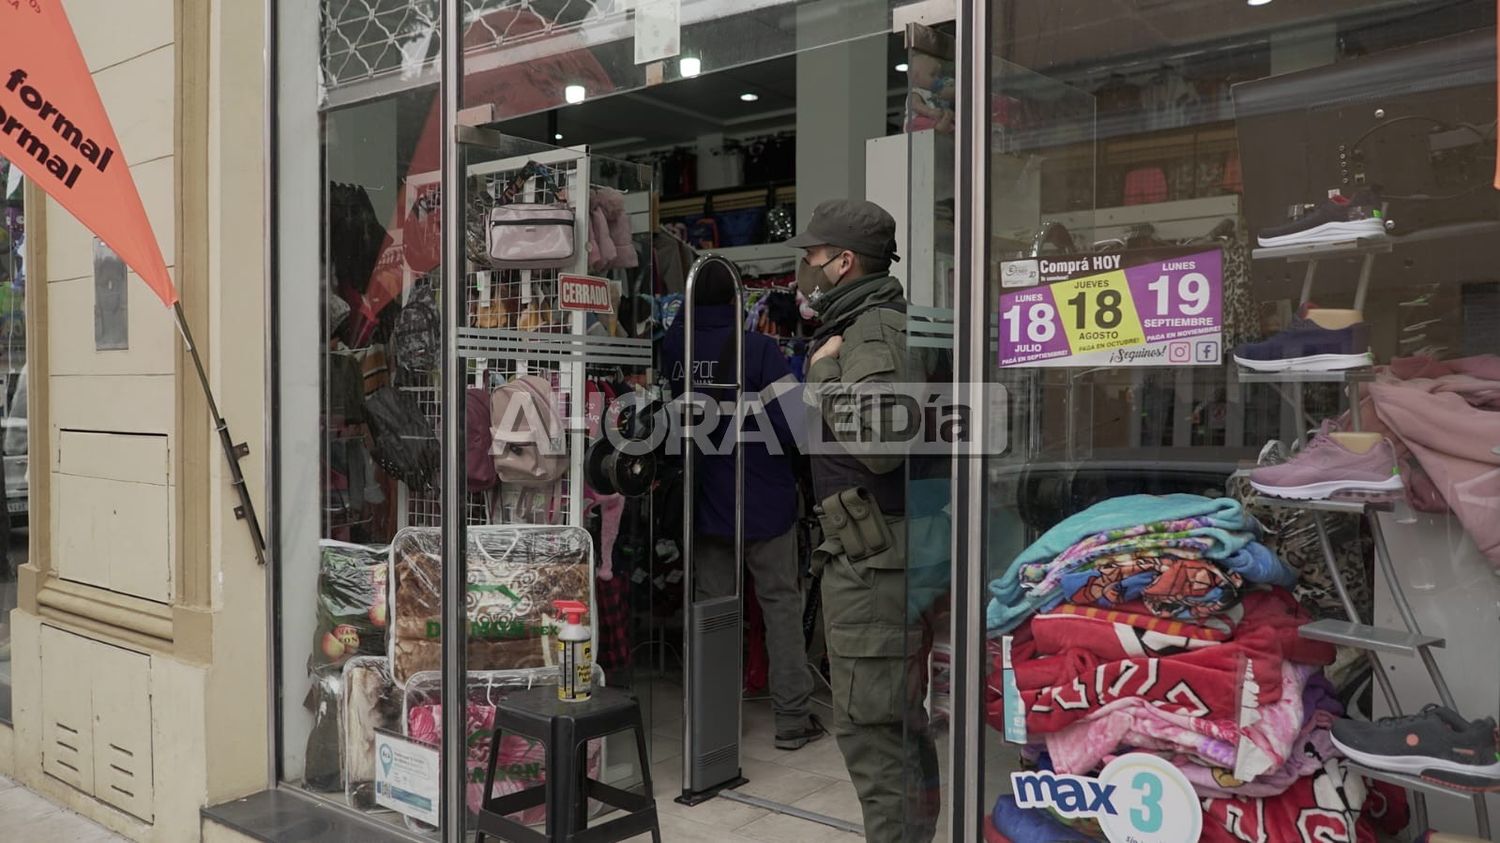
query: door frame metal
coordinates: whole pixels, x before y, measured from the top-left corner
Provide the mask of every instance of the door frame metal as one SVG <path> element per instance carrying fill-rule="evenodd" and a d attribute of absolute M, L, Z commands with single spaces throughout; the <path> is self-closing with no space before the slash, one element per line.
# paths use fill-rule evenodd
<path fill-rule="evenodd" d="M 459 350 L 459 328 L 466 325 L 466 298 L 462 286 L 466 261 L 463 191 L 465 154 L 458 139 L 458 114 L 462 107 L 464 14 L 463 0 L 442 0 L 440 22 L 441 60 L 440 89 L 441 108 L 440 135 L 442 183 L 441 228 L 443 247 L 441 300 L 444 350 L 440 369 L 442 474 L 440 492 L 442 554 L 441 613 L 444 633 L 441 639 L 442 720 L 440 809 L 442 838 L 451 843 L 461 843 L 465 837 L 467 667 L 466 662 L 466 473 L 449 469 L 464 462 L 464 377 L 467 365 Z"/>
<path fill-rule="evenodd" d="M 987 317 L 988 260 L 989 110 L 986 106 L 991 66 L 989 12 L 997 0 L 960 0 L 957 28 L 958 98 L 955 165 L 956 364 L 954 368 L 955 395 L 965 396 L 970 410 L 971 452 L 954 454 L 953 552 L 952 557 L 952 749 L 950 759 L 950 840 L 981 840 L 984 725 L 982 719 L 985 635 L 984 618 L 978 602 L 984 592 L 986 531 L 983 445 L 990 422 L 984 390 L 988 322 Z"/>

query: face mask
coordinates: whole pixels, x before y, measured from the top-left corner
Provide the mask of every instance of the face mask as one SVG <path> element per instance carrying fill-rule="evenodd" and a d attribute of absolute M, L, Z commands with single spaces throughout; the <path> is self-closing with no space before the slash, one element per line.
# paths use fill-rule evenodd
<path fill-rule="evenodd" d="M 797 289 L 810 301 L 814 301 L 821 296 L 823 292 L 822 287 L 826 285 L 831 286 L 827 277 L 823 270 L 839 258 L 836 256 L 820 265 L 809 264 L 806 260 L 799 261 L 797 269 L 796 280 Z"/>

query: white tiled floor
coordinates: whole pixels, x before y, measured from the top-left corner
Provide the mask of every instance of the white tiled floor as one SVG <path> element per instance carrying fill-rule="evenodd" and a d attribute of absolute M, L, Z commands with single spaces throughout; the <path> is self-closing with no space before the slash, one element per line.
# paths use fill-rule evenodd
<path fill-rule="evenodd" d="M 681 792 L 681 718 L 672 716 L 672 699 L 660 698 L 665 705 L 653 724 L 653 780 L 664 843 L 753 843 L 857 843 L 863 838 L 825 825 L 719 797 L 690 808 L 673 801 Z M 860 806 L 835 740 L 829 735 L 793 753 L 774 749 L 774 721 L 768 702 L 746 702 L 744 706 L 744 737 L 741 743 L 742 770 L 749 783 L 738 789 L 743 793 L 858 824 L 861 820 Z M 824 709 L 814 708 L 825 722 L 832 716 Z M 654 693 L 670 697 L 672 691 L 658 687 Z"/>
<path fill-rule="evenodd" d="M 127 839 L 117 835 L 81 816 L 46 799 L 6 778 L 0 777 L 0 842 L 11 843 L 42 841 L 53 843 L 124 843 Z"/>

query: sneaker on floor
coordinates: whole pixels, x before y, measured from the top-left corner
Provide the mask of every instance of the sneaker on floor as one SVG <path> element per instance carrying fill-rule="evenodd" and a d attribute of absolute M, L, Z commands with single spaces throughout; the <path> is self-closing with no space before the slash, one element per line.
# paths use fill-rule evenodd
<path fill-rule="evenodd" d="M 1294 500 L 1323 500 L 1342 492 L 1396 492 L 1403 488 L 1393 448 L 1388 440 L 1383 440 L 1363 453 L 1352 452 L 1326 431 L 1314 435 L 1307 445 L 1284 463 L 1259 467 L 1251 471 L 1249 478 L 1252 487 L 1262 494 Z"/>
<path fill-rule="evenodd" d="M 1430 703 L 1420 714 L 1386 718 L 1373 722 L 1342 720 L 1335 722 L 1331 731 L 1333 744 L 1351 761 L 1379 770 L 1412 774 L 1467 788 L 1486 789 L 1500 786 L 1500 749 L 1497 745 L 1496 724 L 1492 717 L 1468 722 L 1453 710 Z"/>
<path fill-rule="evenodd" d="M 1243 344 L 1234 349 L 1234 360 L 1242 367 L 1257 371 L 1299 371 L 1306 372 L 1339 371 L 1373 365 L 1373 356 L 1369 353 L 1368 326 L 1363 321 L 1341 329 L 1327 329 L 1307 318 L 1296 318 L 1285 330 L 1262 341 Z"/>
<path fill-rule="evenodd" d="M 785 732 L 778 730 L 775 736 L 775 747 L 780 750 L 795 751 L 824 736 L 826 731 L 818 717 L 814 715 L 809 715 L 806 725 L 797 730 Z"/>
<path fill-rule="evenodd" d="M 1280 225 L 1263 229 L 1257 234 L 1258 245 L 1265 248 L 1347 241 L 1363 238 L 1385 237 L 1386 230 L 1378 196 L 1368 190 L 1352 199 L 1339 195 L 1328 198 L 1300 217 Z"/>

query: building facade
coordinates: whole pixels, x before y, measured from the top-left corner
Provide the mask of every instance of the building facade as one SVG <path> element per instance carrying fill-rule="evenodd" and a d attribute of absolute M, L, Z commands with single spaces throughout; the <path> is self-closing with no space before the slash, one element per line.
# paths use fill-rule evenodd
<path fill-rule="evenodd" d="M 25 186 L 26 227 L 30 485 L 29 550 L 19 570 L 18 607 L 10 614 L 11 722 L 0 730 L 0 770 L 27 786 L 135 840 L 198 840 L 201 807 L 262 789 L 266 783 L 267 659 L 265 572 L 240 521 L 201 390 L 170 314 L 137 279 L 131 278 L 110 349 L 96 345 L 96 238 L 29 183 Z M 254 498 L 265 506 L 266 406 L 265 132 L 264 10 L 259 4 L 161 1 L 132 5 L 129 14 L 109 4 L 67 2 L 66 8 L 162 247 L 234 434 L 251 452 L 243 463 Z"/>
<path fill-rule="evenodd" d="M 1349 839 L 1431 829 L 1495 839 L 1489 816 L 1500 771 L 1360 750 L 1371 720 L 1440 704 L 1479 733 L 1498 707 L 1499 479 L 1495 5 L 1480 0 L 1065 2 L 1054 0 L 604 0 L 512 3 L 495 0 L 144 0 L 64 2 L 166 256 L 269 539 L 270 564 L 258 564 L 193 367 L 170 316 L 142 284 L 112 285 L 97 241 L 33 185 L 5 191 L 12 258 L 0 291 L 24 296 L 24 354 L 9 351 L 3 485 L 26 501 L 10 517 L 9 716 L 0 723 L 0 772 L 134 840 L 463 840 L 482 795 L 473 758 L 437 759 L 442 733 L 487 748 L 486 717 L 516 689 L 553 682 L 550 599 L 588 601 L 601 681 L 637 694 L 651 735 L 644 763 L 629 740 L 607 741 L 584 759 L 591 773 L 626 788 L 652 773 L 666 840 L 853 839 L 879 815 L 844 758 L 854 719 L 899 732 L 902 761 L 883 788 L 905 814 L 900 840 L 1024 839 L 1026 831 L 1114 840 Z M 660 344 L 681 312 L 695 255 L 716 252 L 736 262 L 750 301 L 748 328 L 771 337 L 795 374 L 817 349 L 816 302 L 794 291 L 804 256 L 781 245 L 825 199 L 875 200 L 894 216 L 911 381 L 952 386 L 971 414 L 966 447 L 902 465 L 898 496 L 905 612 L 872 637 L 825 636 L 813 553 L 820 501 L 798 498 L 794 516 L 813 707 L 843 732 L 794 753 L 775 753 L 755 600 L 745 602 L 746 647 L 697 636 L 698 601 L 684 594 L 683 496 L 666 461 L 645 491 L 600 468 L 594 395 L 658 397 Z M 562 460 L 526 483 L 490 474 L 493 396 L 531 376 L 555 407 Z M 1129 757 L 1161 787 L 1120 786 L 1134 828 L 1047 813 L 1044 772 L 1108 778 Z M 504 205 L 572 213 L 568 255 L 505 257 Z M 434 765 L 427 806 L 393 805 L 375 759 L 377 733 Z M 534 758 L 512 745 L 506 788 L 540 782 Z M 600 313 L 566 302 L 579 282 L 609 302 Z M 749 492 L 728 509 L 775 509 Z M 537 534 L 557 544 L 511 556 Z M 479 432 L 478 467 L 461 434 Z"/>

